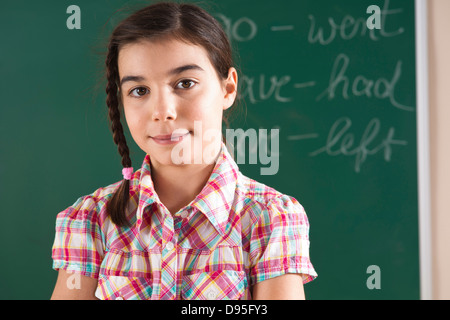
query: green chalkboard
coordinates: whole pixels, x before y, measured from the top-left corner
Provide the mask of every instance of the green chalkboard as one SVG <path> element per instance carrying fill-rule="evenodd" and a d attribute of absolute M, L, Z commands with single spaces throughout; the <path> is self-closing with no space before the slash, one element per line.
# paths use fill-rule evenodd
<path fill-rule="evenodd" d="M 200 3 L 224 25 L 232 43 L 239 72 L 240 102 L 236 104 L 230 128 L 254 129 L 261 135 L 266 129 L 274 160 L 271 174 L 262 174 L 270 165 L 261 161 L 256 144 L 249 144 L 249 140 L 236 141 L 236 151 L 246 145 L 258 161 L 250 165 L 250 155 L 240 167 L 243 173 L 299 200 L 305 208 L 310 222 L 311 258 L 319 277 L 304 288 L 308 299 L 416 299 L 420 298 L 416 100 L 415 35 L 414 0 L 365 0 L 245 1 L 231 0 Z M 121 163 L 109 130 L 104 91 L 103 67 L 107 36 L 114 26 L 132 10 L 143 6 L 149 2 L 120 0 L 38 2 L 18 0 L 0 3 L 0 30 L 2 42 L 0 53 L 0 86 L 2 101 L 0 109 L 0 179 L 3 229 L 0 235 L 3 246 L 0 287 L 0 299 L 48 299 L 53 289 L 57 273 L 51 269 L 51 252 L 56 214 L 75 202 L 77 198 L 121 179 Z M 81 29 L 69 29 L 67 8 L 75 3 L 81 10 Z M 366 23 L 371 16 L 366 10 L 371 4 L 381 8 L 380 29 L 369 29 Z M 129 137 L 134 168 L 141 166 L 144 155 Z"/>

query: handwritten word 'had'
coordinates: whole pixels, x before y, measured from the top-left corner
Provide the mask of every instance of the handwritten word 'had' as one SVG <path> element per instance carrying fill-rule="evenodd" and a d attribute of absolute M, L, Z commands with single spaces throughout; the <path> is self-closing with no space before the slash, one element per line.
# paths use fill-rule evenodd
<path fill-rule="evenodd" d="M 370 121 L 365 130 L 358 145 L 354 146 L 355 142 L 355 134 L 347 132 L 353 122 L 347 117 L 342 117 L 337 120 L 330 129 L 325 146 L 309 154 L 311 156 L 316 156 L 322 153 L 332 156 L 336 156 L 340 155 L 347 156 L 355 156 L 355 172 L 360 172 L 362 166 L 368 155 L 374 155 L 381 150 L 384 150 L 384 159 L 387 163 L 391 160 L 392 154 L 392 145 L 406 145 L 407 141 L 398 140 L 394 140 L 395 129 L 392 127 L 389 129 L 385 139 L 378 145 L 371 148 L 370 145 L 380 133 L 380 121 L 378 118 L 374 118 Z"/>
<path fill-rule="evenodd" d="M 335 97 L 338 85 L 342 84 L 342 97 L 345 99 L 349 99 L 349 94 L 353 94 L 353 96 L 365 96 L 369 98 L 374 97 L 380 99 L 384 99 L 388 98 L 390 102 L 394 107 L 407 111 L 414 111 L 414 108 L 409 106 L 403 105 L 395 100 L 395 91 L 396 85 L 400 78 L 402 71 L 402 62 L 400 59 L 397 63 L 391 80 L 389 81 L 384 78 L 379 78 L 376 80 L 369 79 L 362 75 L 357 75 L 351 82 L 348 76 L 345 74 L 350 62 L 350 58 L 344 54 L 339 54 L 335 60 L 331 72 L 328 87 L 315 99 L 317 101 L 328 95 L 328 100 L 334 99 Z"/>

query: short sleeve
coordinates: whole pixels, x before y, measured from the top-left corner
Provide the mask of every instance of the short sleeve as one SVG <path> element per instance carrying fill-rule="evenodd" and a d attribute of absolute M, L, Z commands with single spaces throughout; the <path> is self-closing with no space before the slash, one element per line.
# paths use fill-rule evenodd
<path fill-rule="evenodd" d="M 57 270 L 62 269 L 69 271 L 76 272 L 89 277 L 97 278 L 104 254 L 104 244 L 101 229 L 99 226 L 99 218 L 97 205 L 97 201 L 91 196 L 86 196 L 77 200 L 72 206 L 61 212 L 57 216 L 55 237 L 52 249 L 53 269 Z"/>
<path fill-rule="evenodd" d="M 304 284 L 313 280 L 317 275 L 310 260 L 309 251 L 310 244 L 309 239 L 309 224 L 307 216 L 304 209 L 296 199 L 286 195 L 282 195 L 270 201 L 253 228 L 250 243 L 250 279 L 252 284 L 288 273 L 294 273 L 301 274 L 303 279 Z"/>

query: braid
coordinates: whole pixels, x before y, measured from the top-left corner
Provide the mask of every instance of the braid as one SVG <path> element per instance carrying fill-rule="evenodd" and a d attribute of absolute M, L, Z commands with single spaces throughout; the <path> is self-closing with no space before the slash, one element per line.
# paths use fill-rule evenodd
<path fill-rule="evenodd" d="M 111 128 L 113 135 L 113 139 L 118 148 L 119 153 L 122 158 L 122 165 L 124 168 L 131 167 L 131 160 L 129 155 L 129 151 L 120 118 L 121 118 L 119 107 L 117 80 L 119 77 L 117 66 L 117 59 L 118 57 L 117 46 L 113 45 L 110 45 L 106 62 L 106 75 L 107 79 L 106 94 L 106 103 L 109 109 L 109 116 L 111 124 Z M 107 206 L 107 211 L 114 223 L 119 226 L 129 225 L 126 215 L 126 209 L 129 198 L 129 181 L 124 179 L 119 188 L 108 203 Z"/>

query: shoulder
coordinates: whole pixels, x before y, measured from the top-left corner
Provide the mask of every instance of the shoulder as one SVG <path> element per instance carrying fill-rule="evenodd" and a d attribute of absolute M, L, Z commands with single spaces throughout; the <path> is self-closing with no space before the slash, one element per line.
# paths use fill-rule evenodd
<path fill-rule="evenodd" d="M 296 198 L 281 192 L 273 188 L 239 173 L 237 188 L 238 197 L 243 203 L 241 214 L 242 218 L 252 225 L 259 223 L 273 223 L 281 220 L 294 220 L 304 224 L 308 225 L 308 221 L 303 207 Z"/>
<path fill-rule="evenodd" d="M 97 189 L 90 194 L 79 197 L 75 202 L 57 215 L 57 225 L 69 225 L 67 224 L 75 225 L 85 221 L 96 222 L 102 221 L 107 218 L 106 211 L 106 205 L 118 188 L 119 188 L 121 181 L 119 181 L 105 187 L 101 187 Z"/>
<path fill-rule="evenodd" d="M 82 275 L 97 278 L 106 247 L 105 240 L 105 236 L 108 232 L 111 225 L 110 220 L 106 213 L 106 204 L 120 184 L 119 182 L 109 186 L 103 188 L 99 188 L 92 193 L 78 198 L 75 203 L 59 213 L 56 218 L 55 235 L 52 250 L 53 268 L 57 270 L 61 269 L 80 272 Z"/>
<path fill-rule="evenodd" d="M 252 284 L 288 273 L 302 274 L 304 283 L 312 280 L 316 275 L 309 258 L 309 222 L 304 208 L 294 197 L 280 192 L 271 187 L 244 176 L 239 176 L 237 189 L 240 194 L 241 202 L 246 204 L 241 207 L 241 211 L 237 210 L 239 214 L 241 223 L 242 247 L 247 254 L 248 260 L 250 280 Z"/>
<path fill-rule="evenodd" d="M 80 229 L 92 229 L 96 227 L 105 231 L 113 229 L 113 224 L 107 212 L 106 208 L 108 203 L 119 188 L 123 180 L 120 180 L 107 186 L 98 188 L 91 193 L 80 197 L 71 205 L 57 215 L 56 223 L 57 229 L 71 228 Z M 142 169 L 140 169 L 134 172 L 130 180 L 130 199 L 135 197 L 139 192 Z"/>

